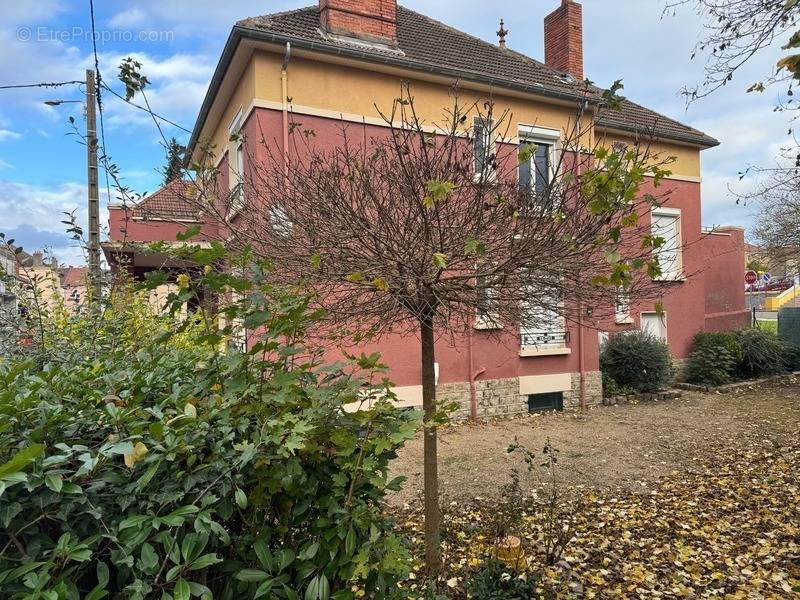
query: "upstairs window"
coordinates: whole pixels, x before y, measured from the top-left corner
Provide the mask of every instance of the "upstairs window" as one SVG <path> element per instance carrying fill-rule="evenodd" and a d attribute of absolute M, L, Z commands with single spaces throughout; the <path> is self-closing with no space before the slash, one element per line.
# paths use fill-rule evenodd
<path fill-rule="evenodd" d="M 546 194 L 548 187 L 552 182 L 552 167 L 553 145 L 541 142 L 522 141 L 519 148 L 519 156 L 524 159 L 519 166 L 519 179 L 521 187 L 532 190 L 538 197 L 542 197 Z"/>
<path fill-rule="evenodd" d="M 519 130 L 519 146 L 518 150 L 519 162 L 519 185 L 525 190 L 530 190 L 536 199 L 546 197 L 555 175 L 556 155 L 558 141 L 561 133 L 557 130 L 538 127 L 521 126 Z"/>
<path fill-rule="evenodd" d="M 485 119 L 482 117 L 475 117 L 473 125 L 473 144 L 474 162 L 475 180 L 484 179 L 494 180 L 494 166 L 493 162 L 494 154 L 494 140 L 492 139 L 494 128 L 494 122 L 490 119 Z"/>
<path fill-rule="evenodd" d="M 659 208 L 652 211 L 651 230 L 653 237 L 662 239 L 661 244 L 654 252 L 658 259 L 661 270 L 661 275 L 658 280 L 680 280 L 683 276 L 682 253 L 681 214 L 680 209 Z"/>

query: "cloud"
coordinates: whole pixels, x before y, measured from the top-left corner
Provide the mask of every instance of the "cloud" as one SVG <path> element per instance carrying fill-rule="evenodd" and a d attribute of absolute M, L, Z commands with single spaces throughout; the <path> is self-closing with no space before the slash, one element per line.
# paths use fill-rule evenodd
<path fill-rule="evenodd" d="M 65 213 L 74 213 L 78 224 L 86 231 L 87 223 L 86 196 L 87 192 L 85 184 L 72 182 L 65 182 L 50 186 L 26 184 L 0 179 L 0 231 L 4 232 L 7 238 L 14 238 L 17 244 L 31 250 L 49 248 L 60 261 L 73 264 L 83 264 L 83 253 L 79 242 L 72 240 L 70 235 L 66 233 L 67 226 L 60 221 L 67 220 Z M 109 220 L 106 206 L 101 206 L 100 222 L 102 230 Z"/>
<path fill-rule="evenodd" d="M 143 24 L 147 21 L 147 14 L 139 8 L 132 8 L 115 14 L 108 22 L 108 26 L 111 28 L 127 28 L 139 26 Z"/>
<path fill-rule="evenodd" d="M 0 129 L 0 142 L 17 139 L 21 137 L 20 133 L 11 130 L 5 129 Z"/>
<path fill-rule="evenodd" d="M 0 159 L 0 170 L 3 169 L 13 169 L 14 167 L 12 164 L 4 160 Z"/>
<path fill-rule="evenodd" d="M 0 230 L 8 230 L 28 225 L 42 231 L 61 233 L 65 231 L 65 226 L 59 222 L 63 219 L 63 213 L 75 211 L 80 221 L 86 223 L 86 185 L 70 182 L 49 186 L 31 185 L 0 179 Z"/>

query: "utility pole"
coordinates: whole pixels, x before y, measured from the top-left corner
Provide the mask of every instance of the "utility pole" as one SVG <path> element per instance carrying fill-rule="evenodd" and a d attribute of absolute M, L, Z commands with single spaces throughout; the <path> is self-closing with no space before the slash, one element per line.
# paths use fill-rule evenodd
<path fill-rule="evenodd" d="M 101 298 L 102 288 L 101 255 L 99 225 L 99 197 L 98 174 L 98 158 L 97 154 L 98 144 L 96 120 L 96 101 L 95 74 L 94 70 L 88 69 L 86 73 L 86 108 L 87 130 L 86 140 L 87 148 L 88 180 L 88 197 L 89 275 L 93 301 L 99 303 Z"/>

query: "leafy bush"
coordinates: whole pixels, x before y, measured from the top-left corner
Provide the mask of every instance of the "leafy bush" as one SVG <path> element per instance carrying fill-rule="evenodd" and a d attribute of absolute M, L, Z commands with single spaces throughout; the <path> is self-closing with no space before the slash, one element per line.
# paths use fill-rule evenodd
<path fill-rule="evenodd" d="M 313 322 L 307 300 L 270 287 L 256 276 L 257 284 L 213 270 L 223 251 L 196 250 L 204 274 L 192 282 L 187 276 L 170 302 L 175 309 L 201 290 L 238 291 L 243 300 L 224 309 L 227 325 L 222 329 L 203 315 L 170 328 L 160 316 L 145 317 L 140 303 L 116 296 L 103 312 L 89 311 L 58 324 L 46 323 L 39 341 L 27 355 L 0 365 L 0 582 L 3 598 L 48 599 L 224 598 L 348 599 L 360 588 L 369 599 L 391 597 L 408 568 L 407 552 L 379 506 L 386 492 L 400 484 L 387 478 L 388 461 L 416 429 L 418 416 L 394 409 L 384 382 L 374 385 L 352 373 L 377 370 L 377 357 L 361 357 L 351 371 L 343 365 L 323 366 L 302 342 Z M 263 332 L 250 353 L 219 352 L 237 322 Z M 370 398 L 373 405 L 354 412 L 344 410 L 344 405 Z"/>
<path fill-rule="evenodd" d="M 531 574 L 518 571 L 497 560 L 490 559 L 471 577 L 469 584 L 469 597 L 475 600 L 524 600 L 535 599 L 540 597 L 537 591 L 537 578 Z"/>
<path fill-rule="evenodd" d="M 742 361 L 743 355 L 738 335 L 731 333 L 712 333 L 700 332 L 694 337 L 692 349 L 688 362 L 687 377 L 690 382 L 711 385 L 720 385 L 728 383 Z"/>
<path fill-rule="evenodd" d="M 791 358 L 790 348 L 774 333 L 757 329 L 749 329 L 739 332 L 737 336 L 742 352 L 742 357 L 737 369 L 737 374 L 743 378 L 754 378 L 785 373 L 788 369 Z"/>
<path fill-rule="evenodd" d="M 672 375 L 672 364 L 667 344 L 663 341 L 646 332 L 637 331 L 617 335 L 610 337 L 601 354 L 601 371 L 621 386 L 629 387 L 641 392 L 652 392 L 663 388 L 670 382 Z"/>

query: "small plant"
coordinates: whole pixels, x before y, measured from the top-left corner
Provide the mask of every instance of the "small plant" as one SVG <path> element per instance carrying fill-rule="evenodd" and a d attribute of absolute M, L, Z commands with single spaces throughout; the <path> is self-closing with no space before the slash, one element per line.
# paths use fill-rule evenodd
<path fill-rule="evenodd" d="M 712 333 L 700 332 L 694 337 L 692 351 L 689 357 L 687 376 L 688 380 L 693 383 L 712 385 L 721 385 L 729 382 L 743 358 L 742 348 L 737 335 L 730 333 Z"/>
<path fill-rule="evenodd" d="M 611 337 L 606 344 L 601 355 L 601 371 L 621 386 L 632 388 L 640 392 L 653 392 L 663 388 L 669 383 L 672 377 L 672 363 L 667 344 L 663 341 L 647 332 L 629 332 Z"/>
<path fill-rule="evenodd" d="M 737 336 L 742 352 L 741 360 L 738 367 L 738 375 L 744 378 L 754 378 L 785 373 L 788 369 L 791 358 L 790 348 L 774 333 L 757 329 L 750 329 L 739 332 Z"/>
<path fill-rule="evenodd" d="M 570 507 L 558 476 L 558 451 L 548 440 L 542 451 L 542 461 L 538 465 L 536 455 L 516 440 L 509 446 L 508 453 L 520 452 L 527 468 L 527 472 L 537 478 L 541 494 L 529 500 L 519 497 L 520 506 L 519 523 L 526 514 L 536 516 L 541 525 L 541 535 L 539 546 L 547 565 L 557 564 L 573 537 L 576 523 L 576 514 L 580 511 L 578 506 Z M 507 520 L 512 522 L 516 515 L 515 508 L 506 508 Z"/>
<path fill-rule="evenodd" d="M 468 585 L 469 598 L 476 600 L 527 600 L 541 597 L 537 592 L 537 578 L 531 574 L 512 569 L 502 562 L 493 559 L 488 561 L 473 575 Z"/>
<path fill-rule="evenodd" d="M 604 372 L 602 374 L 603 398 L 609 398 L 617 396 L 624 396 L 629 394 L 636 393 L 635 389 L 625 386 L 620 386 L 608 373 Z"/>

